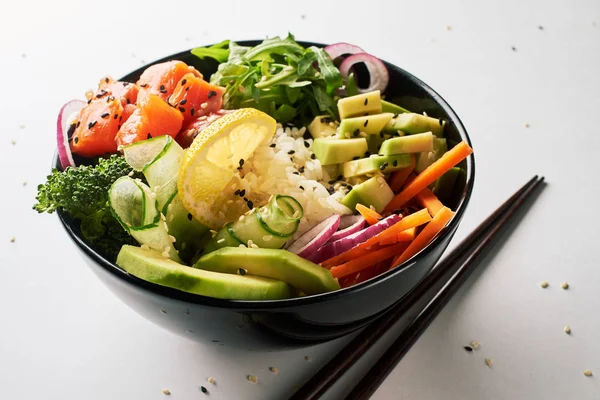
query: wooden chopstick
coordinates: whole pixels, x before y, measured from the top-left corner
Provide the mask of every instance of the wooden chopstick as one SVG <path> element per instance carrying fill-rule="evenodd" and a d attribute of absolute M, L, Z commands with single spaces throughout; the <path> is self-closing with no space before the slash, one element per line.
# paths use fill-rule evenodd
<path fill-rule="evenodd" d="M 428 306 L 405 331 L 400 334 L 392 345 L 359 382 L 346 398 L 348 400 L 362 400 L 369 399 L 376 390 L 412 346 L 467 279 L 471 272 L 480 264 L 476 263 L 481 259 L 497 240 L 499 232 L 511 222 L 515 214 L 531 196 L 539 185 L 544 181 L 544 176 L 529 185 L 491 228 L 474 248 L 465 249 L 470 253 L 465 253 L 463 248 L 464 259 L 456 273 Z"/>
<path fill-rule="evenodd" d="M 508 211 L 538 180 L 537 174 L 526 184 L 514 194 L 483 222 L 466 238 L 430 273 L 399 303 L 357 335 L 351 342 L 297 391 L 291 396 L 289 400 L 311 400 L 320 398 L 343 374 L 350 367 L 403 315 L 417 315 L 437 294 L 461 266 L 459 262 L 476 241 L 480 239 L 502 215 Z"/>

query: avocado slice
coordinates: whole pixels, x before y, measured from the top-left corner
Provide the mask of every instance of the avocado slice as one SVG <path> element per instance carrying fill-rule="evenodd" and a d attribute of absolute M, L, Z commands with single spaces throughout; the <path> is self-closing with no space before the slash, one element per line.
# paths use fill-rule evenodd
<path fill-rule="evenodd" d="M 395 114 L 410 113 L 410 111 L 400 106 L 390 102 L 383 100 L 381 100 L 382 110 L 382 112 L 386 113 L 387 112 Z"/>
<path fill-rule="evenodd" d="M 383 114 L 370 115 L 366 116 L 342 119 L 339 130 L 339 138 L 349 138 L 361 136 L 364 137 L 370 134 L 379 134 L 392 119 L 393 115 L 392 113 L 381 113 Z"/>
<path fill-rule="evenodd" d="M 332 276 L 329 270 L 300 257 L 293 253 L 280 249 L 226 247 L 201 257 L 194 266 L 194 268 L 210 271 L 234 274 L 238 273 L 241 269 L 250 275 L 276 279 L 286 282 L 309 295 L 327 292 L 339 289 L 339 283 Z"/>
<path fill-rule="evenodd" d="M 399 130 L 409 134 L 413 134 L 427 132 L 431 132 L 438 137 L 443 137 L 443 134 L 446 121 L 414 113 L 405 113 L 394 116 L 383 129 L 384 132 L 394 132 Z"/>
<path fill-rule="evenodd" d="M 384 141 L 381 146 L 379 153 L 385 155 L 428 152 L 433 150 L 434 135 L 430 132 L 422 133 L 389 139 Z"/>
<path fill-rule="evenodd" d="M 341 119 L 352 117 L 379 114 L 382 112 L 382 103 L 379 89 L 377 90 L 366 93 L 343 98 L 338 101 L 338 109 Z"/>
<path fill-rule="evenodd" d="M 271 300 L 288 298 L 292 296 L 292 289 L 287 283 L 277 280 L 260 277 L 234 275 L 200 270 L 183 265 L 166 258 L 156 251 L 150 249 L 146 250 L 136 246 L 124 245 L 118 255 L 116 264 L 132 275 L 144 280 L 164 286 L 195 294 L 224 299 L 241 300 Z"/>
<path fill-rule="evenodd" d="M 340 140 L 335 138 L 320 138 L 314 140 L 312 148 L 315 155 L 323 165 L 337 164 L 352 160 L 356 157 L 362 157 L 367 152 L 368 148 L 367 142 L 365 138 L 360 138 L 344 140 Z"/>
<path fill-rule="evenodd" d="M 373 177 L 360 184 L 353 186 L 352 190 L 346 194 L 341 203 L 353 210 L 354 210 L 358 203 L 368 207 L 373 206 L 377 212 L 382 212 L 385 207 L 393 198 L 394 194 L 383 176 L 380 175 Z"/>
<path fill-rule="evenodd" d="M 408 154 L 395 154 L 397 155 L 379 156 L 371 156 L 367 158 L 346 162 L 342 165 L 344 177 L 348 178 L 349 177 L 362 175 L 379 171 L 385 173 L 395 171 L 410 166 L 412 162 L 411 156 Z"/>
<path fill-rule="evenodd" d="M 311 135 L 314 139 L 327 137 L 335 135 L 337 131 L 338 123 L 334 121 L 331 117 L 326 115 L 322 115 L 314 118 L 312 122 L 308 125 L 308 129 Z"/>

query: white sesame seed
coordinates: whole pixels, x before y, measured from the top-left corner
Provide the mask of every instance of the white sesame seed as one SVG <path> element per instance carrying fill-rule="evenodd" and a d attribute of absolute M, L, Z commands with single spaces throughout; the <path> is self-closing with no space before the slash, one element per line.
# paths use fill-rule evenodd
<path fill-rule="evenodd" d="M 144 244 L 142 246 L 141 244 L 141 249 L 145 250 L 149 250 L 150 249 L 148 245 Z"/>
<path fill-rule="evenodd" d="M 265 241 L 270 241 L 272 239 L 272 235 L 266 235 L 261 238 Z"/>
<path fill-rule="evenodd" d="M 472 341 L 471 343 L 471 347 L 475 350 L 477 350 L 478 349 L 480 345 L 478 341 Z"/>
<path fill-rule="evenodd" d="M 272 372 L 274 374 L 278 374 L 278 369 L 275 367 L 269 367 L 270 372 Z"/>
<path fill-rule="evenodd" d="M 169 222 L 172 222 L 174 220 L 175 216 L 174 214 L 170 214 L 168 218 Z"/>
<path fill-rule="evenodd" d="M 266 76 L 262 76 L 260 80 L 263 82 L 266 81 L 267 77 Z"/>
<path fill-rule="evenodd" d="M 170 253 L 167 251 L 165 251 L 161 253 L 164 258 L 170 258 Z"/>
<path fill-rule="evenodd" d="M 564 332 L 569 335 L 571 334 L 571 329 L 569 325 L 566 325 L 564 328 Z"/>
<path fill-rule="evenodd" d="M 222 238 L 216 241 L 218 242 L 216 243 L 220 244 L 226 241 L 224 240 L 226 239 Z"/>
<path fill-rule="evenodd" d="M 329 126 L 331 127 L 335 127 L 335 123 L 333 122 L 329 122 Z"/>
<path fill-rule="evenodd" d="M 253 243 L 250 247 L 253 248 L 259 248 L 259 246 Z"/>
<path fill-rule="evenodd" d="M 166 221 L 166 219 L 165 215 L 161 213 L 160 216 L 160 218 L 164 221 Z"/>
<path fill-rule="evenodd" d="M 169 238 L 172 243 L 175 243 L 176 242 L 176 238 L 174 236 L 170 235 L 169 234 Z"/>
<path fill-rule="evenodd" d="M 170 395 L 171 394 L 170 390 L 165 388 L 166 389 L 162 389 L 162 393 L 166 395 Z"/>
<path fill-rule="evenodd" d="M 550 284 L 546 281 L 544 281 L 540 283 L 540 286 L 543 288 L 547 288 L 549 285 Z"/>
<path fill-rule="evenodd" d="M 491 359 L 487 358 L 484 360 L 486 365 L 489 367 L 493 366 L 491 365 L 493 364 Z"/>
<path fill-rule="evenodd" d="M 247 380 L 250 382 L 254 383 L 258 383 L 258 378 L 256 376 L 252 375 L 247 375 Z"/>
<path fill-rule="evenodd" d="M 128 175 L 130 177 L 132 177 L 134 175 L 134 171 L 133 170 L 129 172 Z"/>
<path fill-rule="evenodd" d="M 591 370 L 587 369 L 586 370 L 585 369 L 583 373 L 586 377 L 590 377 L 594 375 L 593 374 Z"/>
<path fill-rule="evenodd" d="M 237 247 L 244 248 L 248 247 L 247 246 L 243 244 L 241 244 Z"/>
<path fill-rule="evenodd" d="M 213 238 L 216 236 L 217 232 L 217 231 L 211 229 L 210 232 Z"/>
<path fill-rule="evenodd" d="M 218 214 L 221 219 L 225 219 L 225 214 L 221 211 L 220 210 Z"/>
<path fill-rule="evenodd" d="M 208 107 L 208 103 L 204 102 L 205 103 L 202 103 L 200 107 L 203 109 L 206 109 Z"/>
<path fill-rule="evenodd" d="M 156 199 L 156 194 L 155 192 L 151 192 L 150 195 L 150 196 L 152 199 Z"/>
<path fill-rule="evenodd" d="M 561 286 L 562 289 L 567 290 L 569 287 L 568 281 L 567 283 L 566 281 L 562 283 Z"/>
<path fill-rule="evenodd" d="M 253 243 L 253 242 L 250 238 L 247 242 L 247 246 L 250 247 L 252 247 Z"/>
<path fill-rule="evenodd" d="M 246 216 L 242 214 L 239 218 L 238 220 L 240 221 L 244 221 L 243 220 L 245 217 Z"/>
<path fill-rule="evenodd" d="M 16 238 L 13 236 L 10 237 L 10 242 L 13 243 L 16 241 Z"/>
<path fill-rule="evenodd" d="M 215 379 L 213 377 L 209 377 L 207 380 L 209 383 L 215 385 L 216 383 Z"/>

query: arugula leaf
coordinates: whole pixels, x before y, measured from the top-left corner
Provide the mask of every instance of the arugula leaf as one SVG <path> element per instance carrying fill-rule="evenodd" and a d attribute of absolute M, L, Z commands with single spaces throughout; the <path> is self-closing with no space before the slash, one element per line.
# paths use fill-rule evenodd
<path fill-rule="evenodd" d="M 261 44 L 254 47 L 244 54 L 244 58 L 249 61 L 257 60 L 261 60 L 267 57 L 271 54 L 287 55 L 300 54 L 304 53 L 304 48 L 294 41 L 293 36 L 289 35 L 283 40 L 278 37 L 264 40 Z"/>
<path fill-rule="evenodd" d="M 203 60 L 206 57 L 214 58 L 216 60 L 220 63 L 225 63 L 228 59 L 230 54 L 230 50 L 228 49 L 230 42 L 228 39 L 209 47 L 200 47 L 192 49 L 191 53 Z"/>
<path fill-rule="evenodd" d="M 298 73 L 300 76 L 304 75 L 311 69 L 314 62 L 317 61 L 317 54 L 312 51 L 309 49 L 299 61 L 298 64 Z"/>
<path fill-rule="evenodd" d="M 329 109 L 334 104 L 332 99 L 320 86 L 314 85 L 312 86 L 314 97 L 320 110 L 325 111 Z"/>
<path fill-rule="evenodd" d="M 251 48 L 246 46 L 241 46 L 236 43 L 232 41 L 229 44 L 229 51 L 230 49 L 229 57 L 227 61 L 231 62 L 239 59 Z"/>
<path fill-rule="evenodd" d="M 327 92 L 331 94 L 332 93 L 343 84 L 342 77 L 340 72 L 324 49 L 315 47 L 314 46 L 310 48 L 315 52 L 317 56 L 317 60 L 319 67 L 321 73 L 324 78 L 325 82 L 327 86 Z"/>

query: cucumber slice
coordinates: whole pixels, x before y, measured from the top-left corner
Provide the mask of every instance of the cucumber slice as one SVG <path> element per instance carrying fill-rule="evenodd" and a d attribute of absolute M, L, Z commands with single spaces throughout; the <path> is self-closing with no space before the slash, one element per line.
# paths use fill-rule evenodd
<path fill-rule="evenodd" d="M 417 157 L 415 168 L 415 172 L 419 173 L 421 172 L 434 162 L 438 160 L 448 149 L 447 143 L 445 138 L 435 138 L 433 141 L 433 150 L 426 152 L 419 153 Z"/>
<path fill-rule="evenodd" d="M 428 152 L 433 150 L 434 135 L 430 132 L 415 134 L 407 136 L 388 139 L 382 143 L 379 153 L 385 155 Z"/>
<path fill-rule="evenodd" d="M 430 117 L 414 113 L 403 113 L 395 116 L 389 122 L 383 129 L 384 132 L 395 132 L 399 130 L 409 134 L 413 134 L 427 132 L 431 132 L 438 137 L 443 137 L 444 128 L 446 123 L 444 120 Z"/>
<path fill-rule="evenodd" d="M 223 247 L 237 247 L 241 244 L 247 245 L 250 240 L 259 247 L 275 249 L 281 248 L 297 230 L 300 220 L 303 216 L 303 210 L 301 206 L 294 198 L 289 196 L 276 195 L 271 197 L 268 204 L 252 211 L 239 220 L 224 226 L 220 231 L 207 245 L 204 252 L 206 254 Z"/>
<path fill-rule="evenodd" d="M 177 261 L 181 261 L 168 232 L 166 223 L 161 221 L 160 214 L 156 206 L 156 202 L 150 189 L 144 184 L 128 177 L 123 177 L 115 181 L 109 190 L 109 204 L 114 215 L 124 228 L 142 245 L 146 245 L 150 248 L 160 252 L 167 258 Z"/>
<path fill-rule="evenodd" d="M 381 100 L 382 112 L 385 113 L 391 113 L 395 114 L 410 113 L 410 111 L 402 107 L 387 101 L 383 100 Z"/>

